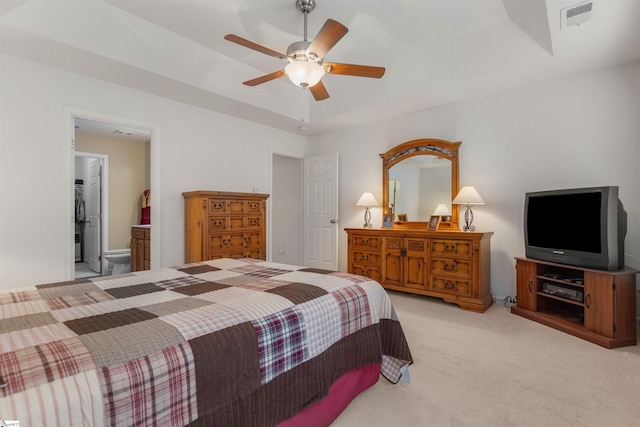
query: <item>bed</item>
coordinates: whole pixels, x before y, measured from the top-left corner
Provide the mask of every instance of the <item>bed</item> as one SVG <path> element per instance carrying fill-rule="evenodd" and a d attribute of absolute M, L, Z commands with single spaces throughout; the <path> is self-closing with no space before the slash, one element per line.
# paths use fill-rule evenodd
<path fill-rule="evenodd" d="M 355 396 L 383 377 L 394 384 L 407 378 L 412 357 L 403 332 L 388 296 L 378 283 L 362 276 L 249 259 L 221 259 L 181 266 L 0 291 L 0 420 L 19 420 L 22 426 L 97 426 L 101 425 L 180 426 L 298 426 L 329 425 Z"/>

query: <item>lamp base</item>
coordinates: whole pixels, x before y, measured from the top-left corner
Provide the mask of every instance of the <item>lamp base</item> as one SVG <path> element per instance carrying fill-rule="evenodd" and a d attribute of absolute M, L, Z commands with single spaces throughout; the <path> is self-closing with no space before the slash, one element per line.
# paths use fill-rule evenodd
<path fill-rule="evenodd" d="M 465 225 L 463 227 L 463 231 L 471 231 L 471 232 L 475 231 L 476 227 L 472 225 L 473 219 L 474 218 L 472 210 L 470 205 L 466 205 L 466 208 L 464 216 L 465 221 Z"/>
<path fill-rule="evenodd" d="M 368 207 L 366 207 L 364 217 L 364 223 L 363 227 L 365 228 L 372 229 L 371 218 L 370 208 Z"/>

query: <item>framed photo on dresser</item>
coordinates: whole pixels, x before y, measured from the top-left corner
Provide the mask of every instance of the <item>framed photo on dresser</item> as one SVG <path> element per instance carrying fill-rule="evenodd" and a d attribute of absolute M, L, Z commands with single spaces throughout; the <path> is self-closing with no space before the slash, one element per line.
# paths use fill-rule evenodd
<path fill-rule="evenodd" d="M 438 226 L 440 222 L 440 218 L 442 218 L 438 215 L 431 215 L 430 218 L 428 228 L 428 230 L 434 230 L 434 231 L 438 229 Z"/>

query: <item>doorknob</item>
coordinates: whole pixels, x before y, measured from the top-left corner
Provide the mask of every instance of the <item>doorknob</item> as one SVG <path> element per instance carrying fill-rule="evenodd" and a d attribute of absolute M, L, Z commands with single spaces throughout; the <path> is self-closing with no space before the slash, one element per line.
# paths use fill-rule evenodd
<path fill-rule="evenodd" d="M 332 219 L 330 222 L 333 224 L 337 223 L 338 221 L 336 219 Z"/>

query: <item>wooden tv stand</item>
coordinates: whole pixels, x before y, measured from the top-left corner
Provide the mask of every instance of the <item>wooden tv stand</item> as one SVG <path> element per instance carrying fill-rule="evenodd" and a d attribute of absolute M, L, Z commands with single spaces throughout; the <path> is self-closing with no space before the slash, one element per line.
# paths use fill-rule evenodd
<path fill-rule="evenodd" d="M 608 348 L 636 345 L 636 277 L 637 271 L 630 268 L 614 271 L 603 271 L 523 258 L 516 258 L 517 280 L 517 305 L 510 308 L 513 313 Z"/>

